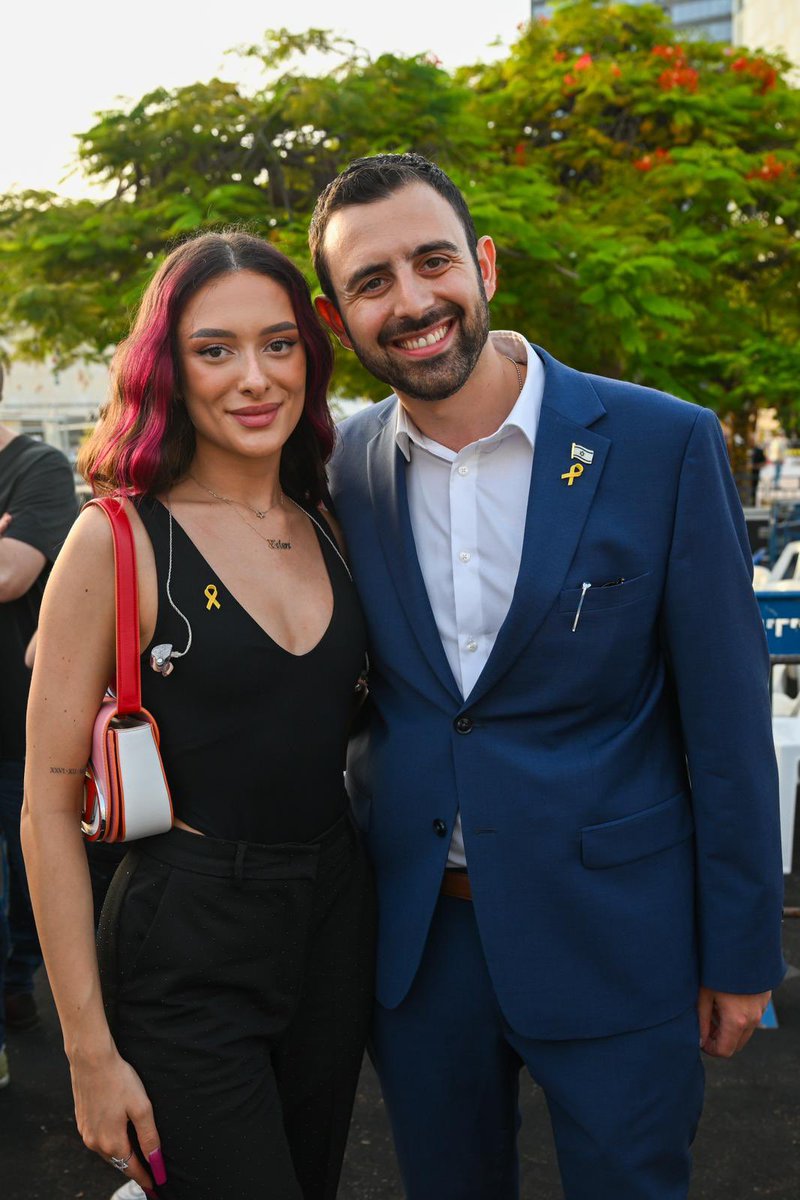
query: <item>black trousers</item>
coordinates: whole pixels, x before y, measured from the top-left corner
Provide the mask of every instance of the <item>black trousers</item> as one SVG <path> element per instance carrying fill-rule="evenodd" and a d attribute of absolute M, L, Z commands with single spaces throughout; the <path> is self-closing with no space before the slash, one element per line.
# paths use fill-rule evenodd
<path fill-rule="evenodd" d="M 315 843 L 266 846 L 204 838 L 179 829 L 136 844 L 120 866 L 109 890 L 98 931 L 98 954 L 107 1013 L 120 1053 L 138 1072 L 152 1101 L 169 1180 L 158 1192 L 162 1200 L 330 1200 L 336 1193 L 372 1004 L 374 956 L 375 906 L 372 876 L 358 836 L 347 816 Z"/>

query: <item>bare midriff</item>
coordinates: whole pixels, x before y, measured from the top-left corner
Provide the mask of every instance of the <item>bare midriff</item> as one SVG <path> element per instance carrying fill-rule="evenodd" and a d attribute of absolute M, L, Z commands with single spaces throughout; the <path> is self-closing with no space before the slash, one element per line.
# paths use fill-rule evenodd
<path fill-rule="evenodd" d="M 200 831 L 192 827 L 178 818 L 174 818 L 173 825 L 198 836 L 204 837 L 205 835 Z"/>

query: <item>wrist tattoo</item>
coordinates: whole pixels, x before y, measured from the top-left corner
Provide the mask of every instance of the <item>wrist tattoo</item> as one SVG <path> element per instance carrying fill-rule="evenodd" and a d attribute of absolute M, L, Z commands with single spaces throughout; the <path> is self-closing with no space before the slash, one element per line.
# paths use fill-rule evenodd
<path fill-rule="evenodd" d="M 85 772 L 85 766 L 76 768 L 59 766 L 50 766 L 50 774 L 61 775 L 83 775 Z"/>

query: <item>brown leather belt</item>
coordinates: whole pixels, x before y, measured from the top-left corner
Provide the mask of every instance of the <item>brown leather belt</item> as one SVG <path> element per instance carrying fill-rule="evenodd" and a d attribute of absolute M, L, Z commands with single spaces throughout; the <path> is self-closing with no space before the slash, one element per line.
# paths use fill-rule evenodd
<path fill-rule="evenodd" d="M 472 897 L 470 880 L 467 872 L 456 869 L 445 869 L 440 891 L 442 895 L 470 901 Z"/>

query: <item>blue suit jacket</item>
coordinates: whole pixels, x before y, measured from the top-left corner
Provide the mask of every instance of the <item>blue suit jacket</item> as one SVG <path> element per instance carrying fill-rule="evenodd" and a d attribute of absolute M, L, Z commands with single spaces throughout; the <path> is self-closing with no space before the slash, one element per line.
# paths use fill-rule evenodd
<path fill-rule="evenodd" d="M 404 459 L 395 444 L 395 397 L 345 422 L 331 468 L 331 485 L 370 630 L 373 716 L 369 729 L 352 742 L 347 787 L 376 865 L 380 907 L 377 998 L 389 1008 L 401 1003 L 417 972 L 438 892 L 456 812 L 460 809 L 476 914 L 488 967 L 503 1013 L 519 1034 L 543 1038 L 602 1036 L 666 1021 L 695 1002 L 699 981 L 720 991 L 750 993 L 769 989 L 781 979 L 780 918 L 782 883 L 776 776 L 768 695 L 768 657 L 752 586 L 747 536 L 717 417 L 711 412 L 649 389 L 575 372 L 536 348 L 547 369 L 519 574 L 510 610 L 472 694 L 462 699 L 441 645 L 415 552 L 407 501 Z M 574 440 L 595 454 L 572 487 L 564 480 Z M 576 632 L 572 628 L 583 581 L 591 582 Z"/>

